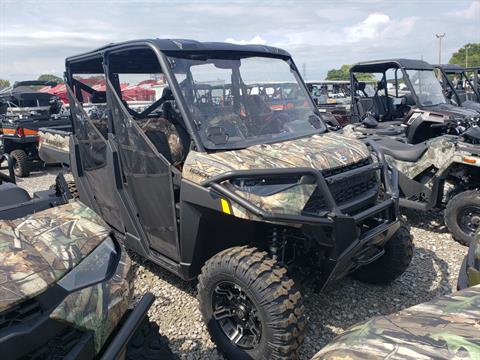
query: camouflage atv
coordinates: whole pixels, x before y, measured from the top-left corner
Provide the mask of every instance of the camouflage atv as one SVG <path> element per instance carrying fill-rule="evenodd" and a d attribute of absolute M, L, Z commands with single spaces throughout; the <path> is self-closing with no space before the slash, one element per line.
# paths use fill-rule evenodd
<path fill-rule="evenodd" d="M 471 127 L 460 136 L 446 135 L 415 145 L 407 144 L 387 136 L 366 136 L 362 133 L 358 133 L 354 127 L 348 126 L 343 129 L 343 134 L 355 138 L 367 138 L 376 142 L 383 152 L 388 163 L 399 171 L 400 206 L 422 211 L 439 210 L 444 210 L 445 223 L 454 238 L 462 244 L 468 245 L 480 223 L 480 127 Z"/>
<path fill-rule="evenodd" d="M 218 349 L 231 359 L 284 359 L 296 357 L 301 344 L 306 320 L 301 295 L 290 276 L 300 275 L 299 267 L 307 269 L 319 290 L 349 274 L 372 283 L 388 283 L 402 274 L 410 264 L 413 243 L 408 232 L 399 222 L 396 174 L 390 175 L 382 155 L 373 143 L 366 143 L 329 132 L 290 55 L 283 50 L 266 46 L 245 46 L 223 43 L 203 43 L 195 41 L 153 39 L 114 44 L 66 59 L 66 79 L 74 133 L 70 138 L 70 165 L 82 201 L 98 211 L 127 247 L 187 280 L 198 279 L 198 297 L 203 318 Z M 121 95 L 118 81 L 132 73 L 149 78 L 164 78 L 168 86 L 161 97 L 140 112 Z M 268 83 L 279 79 L 287 83 L 296 99 L 289 99 L 288 105 L 272 107 L 265 98 L 248 90 L 251 84 Z M 89 86 L 82 73 L 105 77 L 106 93 L 100 94 Z M 94 100 L 109 116 L 92 118 L 83 107 Z M 204 90 L 209 84 L 220 96 L 205 102 Z"/>
<path fill-rule="evenodd" d="M 458 292 L 407 309 L 391 315 L 377 317 L 352 327 L 334 340 L 314 356 L 312 360 L 328 360 L 341 359 L 346 360 L 369 359 L 409 359 L 413 360 L 422 359 L 480 359 L 480 339 L 479 335 L 480 313 L 480 232 L 477 232 L 476 238 L 471 244 L 459 275 Z"/>
<path fill-rule="evenodd" d="M 133 293 L 132 264 L 126 252 L 111 235 L 111 231 L 101 218 L 79 201 L 68 200 L 67 190 L 60 190 L 66 184 L 58 177 L 55 190 L 37 193 L 31 199 L 27 192 L 2 176 L 0 182 L 0 349 L 3 359 L 95 359 L 167 359 L 171 357 L 168 347 L 158 333 L 158 327 L 149 323 L 146 314 L 154 299 L 152 294 L 145 294 L 134 308 L 130 308 Z"/>

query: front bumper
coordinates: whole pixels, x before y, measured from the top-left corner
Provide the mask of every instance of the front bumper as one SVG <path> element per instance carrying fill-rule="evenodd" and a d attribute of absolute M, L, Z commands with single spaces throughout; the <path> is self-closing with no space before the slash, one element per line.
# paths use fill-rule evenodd
<path fill-rule="evenodd" d="M 364 166 L 326 177 L 318 170 L 311 168 L 295 168 L 259 170 L 236 170 L 213 177 L 203 182 L 202 186 L 210 188 L 225 198 L 243 208 L 261 220 L 266 222 L 290 225 L 301 225 L 308 229 L 310 234 L 324 233 L 325 228 L 329 231 L 328 241 L 324 238 L 317 239 L 319 243 L 323 243 L 332 248 L 331 254 L 325 265 L 319 283 L 322 289 L 332 281 L 354 270 L 360 266 L 366 265 L 383 255 L 382 247 L 400 227 L 398 216 L 398 172 L 394 169 L 389 170 L 386 160 L 376 144 L 372 140 L 365 141 L 376 155 L 378 161 Z M 326 209 L 317 215 L 273 213 L 262 208 L 225 186 L 223 182 L 237 178 L 266 177 L 277 177 L 286 175 L 299 176 L 308 175 L 315 179 L 315 184 L 322 194 L 326 204 Z M 337 204 L 329 186 L 352 176 L 356 176 L 375 171 L 379 172 L 384 194 L 383 199 L 358 212 L 349 213 L 346 209 L 365 204 L 361 198 L 342 205 Z"/>

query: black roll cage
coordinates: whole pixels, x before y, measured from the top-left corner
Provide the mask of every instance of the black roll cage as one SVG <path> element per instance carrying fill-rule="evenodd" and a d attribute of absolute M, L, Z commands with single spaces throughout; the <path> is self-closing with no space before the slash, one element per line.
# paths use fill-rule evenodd
<path fill-rule="evenodd" d="M 455 97 L 459 107 L 461 103 L 460 97 L 456 88 L 448 76 L 450 74 L 458 74 L 466 80 L 470 86 L 478 102 L 480 102 L 480 92 L 477 86 L 475 86 L 475 80 L 472 85 L 472 83 L 468 77 L 466 73 L 469 70 L 459 67 L 458 69 L 452 67 L 441 65 L 434 65 L 434 68 L 440 72 L 442 80 L 442 88 L 445 90 L 450 89 Z"/>
<path fill-rule="evenodd" d="M 205 43 L 213 49 L 189 49 L 189 40 L 158 40 L 146 39 L 108 45 L 88 53 L 72 57 L 66 59 L 66 65 L 65 77 L 67 85 L 83 87 L 88 92 L 93 91 L 90 87 L 75 80 L 72 75 L 79 73 L 102 73 L 106 78 L 110 79 L 116 91 L 120 94 L 120 84 L 117 77 L 111 70 L 109 62 L 110 55 L 127 50 L 148 49 L 153 52 L 174 96 L 188 132 L 192 139 L 196 150 L 202 152 L 206 150 L 196 130 L 197 126 L 189 111 L 180 87 L 171 69 L 167 56 L 174 56 L 208 52 L 215 56 L 221 57 L 231 55 L 232 53 L 241 54 L 246 57 L 257 56 L 283 59 L 288 62 L 299 82 L 304 88 L 305 93 L 310 94 L 297 69 L 290 54 L 282 50 L 265 46 L 240 46 L 232 44 L 212 43 Z M 75 72 L 71 65 L 89 61 L 101 61 L 101 65 L 96 63 L 97 68 L 90 72 L 84 70 Z M 114 132 L 111 120 L 109 118 L 109 132 Z M 306 95 L 310 99 L 314 112 L 316 107 L 310 96 Z M 81 90 L 77 96 L 78 101 L 82 101 Z M 181 50 L 171 45 L 174 44 L 178 47 L 181 42 Z"/>

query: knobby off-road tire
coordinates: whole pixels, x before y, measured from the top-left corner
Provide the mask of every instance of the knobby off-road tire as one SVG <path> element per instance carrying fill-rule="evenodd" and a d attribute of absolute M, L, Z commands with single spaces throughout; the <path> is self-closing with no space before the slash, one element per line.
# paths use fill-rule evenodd
<path fill-rule="evenodd" d="M 469 190 L 455 194 L 448 202 L 444 214 L 444 220 L 447 227 L 455 240 L 464 245 L 469 245 L 473 239 L 473 235 L 480 224 L 480 191 L 476 190 Z"/>
<path fill-rule="evenodd" d="M 14 172 L 15 176 L 20 177 L 25 177 L 29 176 L 31 168 L 31 162 L 27 155 L 25 151 L 19 149 L 11 151 L 10 155 L 12 158 L 14 165 Z"/>
<path fill-rule="evenodd" d="M 81 199 L 80 198 L 77 187 L 75 182 L 71 180 L 65 182 L 67 182 L 68 189 L 73 199 L 77 200 Z"/>
<path fill-rule="evenodd" d="M 217 254 L 207 261 L 203 268 L 198 280 L 198 298 L 201 313 L 212 338 L 219 350 L 229 359 L 290 359 L 297 358 L 299 348 L 303 342 L 303 332 L 305 325 L 304 309 L 300 293 L 296 288 L 293 281 L 287 277 L 286 269 L 282 267 L 274 260 L 268 257 L 266 252 L 247 246 L 229 248 Z M 245 319 L 244 307 L 253 310 L 246 316 L 250 324 L 256 324 L 255 328 L 260 330 L 260 337 L 257 330 L 256 343 L 251 348 L 242 343 L 249 338 L 245 336 L 238 340 L 238 345 L 233 342 L 238 338 L 229 339 L 226 334 L 225 323 L 234 323 L 236 319 L 241 322 Z M 239 296 L 233 296 L 225 307 L 219 305 L 219 299 L 228 298 L 228 291 Z M 236 315 L 220 319 L 221 315 L 226 313 L 218 309 L 229 307 Z M 247 324 L 243 334 L 251 334 Z"/>
<path fill-rule="evenodd" d="M 169 360 L 174 358 L 168 344 L 168 339 L 160 334 L 158 325 L 156 323 L 150 322 L 147 317 L 128 343 L 126 351 L 126 360 L 158 360 L 162 359 Z"/>
<path fill-rule="evenodd" d="M 355 271 L 352 275 L 353 278 L 367 283 L 376 284 L 388 284 L 403 274 L 410 264 L 413 254 L 413 243 L 411 235 L 407 227 L 401 226 L 394 234 L 390 240 L 386 243 L 384 248 L 385 252 L 384 255 L 372 263 L 362 267 Z"/>

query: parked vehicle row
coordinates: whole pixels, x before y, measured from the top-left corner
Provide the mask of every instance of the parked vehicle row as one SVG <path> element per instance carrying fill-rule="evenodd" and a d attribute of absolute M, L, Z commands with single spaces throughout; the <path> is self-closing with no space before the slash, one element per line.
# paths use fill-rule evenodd
<path fill-rule="evenodd" d="M 478 112 L 447 103 L 432 66 L 424 62 L 400 59 L 359 63 L 352 68 L 350 85 L 351 111 L 346 118 L 354 123 L 345 127 L 330 113 L 324 111 L 308 90 L 325 91 L 322 84 L 305 85 L 289 52 L 266 46 L 154 39 L 119 43 L 67 58 L 65 76 L 71 128 L 40 128 L 39 155 L 46 162 L 67 164 L 75 181 L 75 190 L 66 190 L 61 178 L 46 196 L 58 198 L 69 206 L 89 206 L 112 232 L 108 236 L 115 251 L 122 252 L 124 246 L 186 280 L 198 280 L 198 298 L 201 313 L 215 346 L 229 359 L 284 359 L 297 358 L 307 320 L 301 294 L 293 279 L 306 271 L 314 277 L 319 291 L 347 275 L 372 284 L 388 284 L 406 272 L 413 255 L 413 241 L 408 229 L 399 219 L 399 205 L 425 210 L 446 208 L 446 223 L 453 235 L 464 244 L 470 243 L 480 220 L 478 189 Z M 123 96 L 119 79 L 129 74 L 163 76 L 167 82 L 161 97 L 141 109 L 132 107 Z M 472 249 L 463 267 L 462 284 L 475 285 L 479 264 Z M 357 81 L 356 73 L 381 74 L 373 92 L 368 92 L 366 82 Z M 94 90 L 83 77 L 85 73 L 105 80 L 105 91 Z M 112 342 L 123 351 L 130 340 L 120 331 Z M 471 332 L 453 334 L 472 342 Z M 100 342 L 96 354 L 105 351 Z"/>

